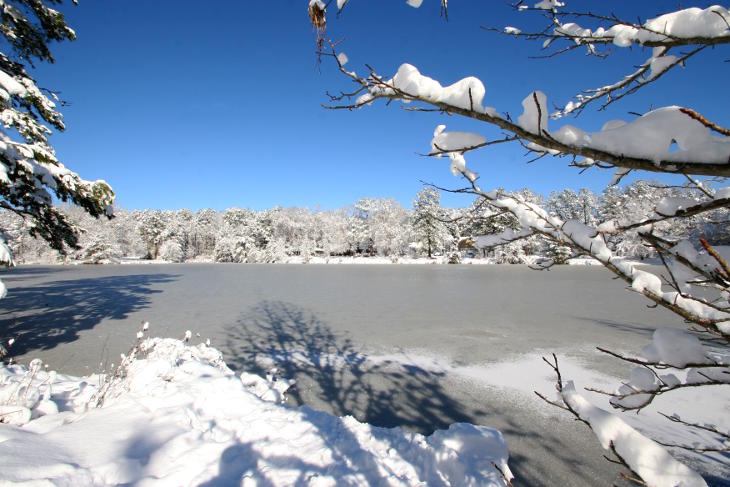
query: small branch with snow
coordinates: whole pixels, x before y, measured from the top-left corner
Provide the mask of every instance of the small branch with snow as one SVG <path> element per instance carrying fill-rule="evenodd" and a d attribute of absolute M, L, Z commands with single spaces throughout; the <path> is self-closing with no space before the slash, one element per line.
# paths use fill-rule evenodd
<path fill-rule="evenodd" d="M 651 111 L 630 124 L 611 125 L 596 133 L 588 134 L 572 126 L 565 126 L 554 132 L 547 131 L 547 116 L 536 92 L 526 98 L 531 100 L 532 108 L 523 102 L 525 113 L 518 123 L 498 115 L 494 109 L 482 106 L 485 90 L 483 84 L 475 78 L 466 78 L 445 88 L 436 81 L 423 75 L 413 66 L 404 63 L 392 79 L 386 80 L 369 67 L 370 73 L 367 78 L 361 78 L 337 62 L 339 70 L 359 86 L 361 95 L 349 103 L 355 95 L 345 94 L 330 98 L 333 103 L 346 102 L 342 104 L 325 105 L 325 108 L 355 110 L 370 104 L 377 99 L 396 100 L 407 102 L 421 102 L 445 113 L 459 115 L 498 126 L 518 139 L 527 142 L 528 149 L 542 154 L 567 155 L 626 169 L 714 176 L 730 176 L 730 143 L 726 140 L 712 140 L 708 134 L 696 128 L 709 131 L 705 125 L 692 118 L 684 122 L 676 117 L 675 112 L 687 117 L 678 106 Z M 669 153 L 670 140 L 681 140 L 687 150 Z M 677 134 L 660 134 L 659 128 L 674 124 Z M 537 123 L 541 130 L 534 130 Z M 646 144 L 653 139 L 655 144 Z"/>
<path fill-rule="evenodd" d="M 641 483 L 660 486 L 680 485 L 702 486 L 706 485 L 701 476 L 675 459 L 661 446 L 640 433 L 617 416 L 591 404 L 576 391 L 572 381 L 565 381 L 560 372 L 557 357 L 553 353 L 553 362 L 543 358 L 556 374 L 556 389 L 558 393 L 558 400 L 551 400 L 536 391 L 536 394 L 548 403 L 566 411 L 585 424 L 593 431 L 604 449 L 611 452 L 615 457 L 617 462 L 624 466 L 629 472 L 624 474 L 624 478 L 632 478 Z"/>
<path fill-rule="evenodd" d="M 659 412 L 660 415 L 673 422 L 695 429 L 711 433 L 715 438 L 719 445 L 715 446 L 705 445 L 689 445 L 658 441 L 656 442 L 667 447 L 678 448 L 699 453 L 718 452 L 726 452 L 730 451 L 730 432 L 724 431 L 713 425 L 695 423 L 686 421 L 677 415 L 669 415 Z"/>

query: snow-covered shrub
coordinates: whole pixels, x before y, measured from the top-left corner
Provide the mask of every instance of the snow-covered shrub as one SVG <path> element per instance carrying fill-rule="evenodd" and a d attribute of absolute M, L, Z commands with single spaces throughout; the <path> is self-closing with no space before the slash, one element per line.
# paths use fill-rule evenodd
<path fill-rule="evenodd" d="M 185 257 L 184 252 L 180 243 L 177 239 L 166 240 L 160 247 L 159 257 L 165 261 L 178 263 L 184 261 Z"/>

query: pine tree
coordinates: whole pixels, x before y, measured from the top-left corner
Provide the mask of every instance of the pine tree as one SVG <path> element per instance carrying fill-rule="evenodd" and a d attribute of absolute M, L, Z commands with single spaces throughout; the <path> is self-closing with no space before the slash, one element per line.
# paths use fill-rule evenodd
<path fill-rule="evenodd" d="M 440 192 L 436 189 L 431 187 L 427 187 L 418 192 L 416 198 L 413 203 L 414 212 L 413 227 L 415 235 L 418 240 L 424 247 L 429 258 L 432 258 L 433 254 L 443 248 L 445 242 L 449 240 L 450 235 L 445 225 L 440 219 L 441 210 L 440 201 Z"/>
<path fill-rule="evenodd" d="M 31 220 L 30 234 L 48 240 L 52 248 L 63 251 L 66 245 L 75 249 L 78 243 L 77 233 L 67 218 L 53 206 L 53 198 L 78 205 L 95 217 L 112 215 L 113 191 L 105 181 L 85 181 L 58 160 L 48 138 L 53 129 L 61 131 L 65 129 L 61 114 L 56 109 L 57 96 L 52 92 L 39 88 L 25 66 L 36 61 L 55 62 L 48 45 L 53 41 L 75 40 L 75 32 L 66 25 L 63 15 L 45 4 L 60 4 L 62 0 L 7 0 L 2 3 L 1 32 L 9 49 L 0 53 L 0 106 L 4 126 L 0 130 L 0 206 Z"/>

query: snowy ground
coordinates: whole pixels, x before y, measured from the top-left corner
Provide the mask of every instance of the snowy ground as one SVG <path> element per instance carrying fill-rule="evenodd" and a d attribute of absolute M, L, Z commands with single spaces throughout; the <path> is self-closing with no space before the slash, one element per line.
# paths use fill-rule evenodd
<path fill-rule="evenodd" d="M 224 364 L 220 352 L 202 343 L 194 347 L 172 339 L 149 339 L 127 355 L 107 380 L 98 375 L 79 378 L 48 372 L 38 360 L 26 366 L 0 366 L 0 460 L 0 480 L 13 482 L 50 480 L 54 485 L 76 486 L 125 484 L 144 485 L 339 485 L 505 485 L 503 474 L 511 479 L 507 445 L 501 433 L 496 429 L 457 422 L 428 436 L 363 424 L 351 416 L 337 417 L 305 407 L 290 407 L 282 404 L 291 382 L 276 375 L 276 368 L 265 379 L 250 373 L 235 374 Z M 483 367 L 455 365 L 440 357 L 401 353 L 365 358 L 369 363 L 458 375 L 477 385 L 510 390 L 548 417 L 556 412 L 532 396 L 533 389 L 551 397 L 553 377 L 546 373 L 539 354 L 526 355 L 510 362 Z M 724 429 L 730 428 L 730 391 L 720 390 L 713 407 L 697 409 L 695 396 L 685 391 L 672 397 L 671 410 L 700 422 L 712 420 Z M 624 414 L 623 419 L 639 430 L 650 429 L 664 441 L 690 443 L 708 438 L 682 436 L 648 412 L 642 415 Z M 584 368 L 573 360 L 562 361 L 562 373 L 580 385 L 592 385 L 611 389 L 619 385 L 616 379 Z M 302 351 L 287 357 L 269 357 L 270 362 L 296 361 L 321 366 L 331 363 L 344 368 L 347 361 L 363 357 L 324 357 Z M 715 469 L 722 456 L 686 456 L 685 461 L 706 471 Z M 604 396 L 582 391 L 591 403 L 606 407 Z M 652 409 L 659 410 L 670 406 L 661 398 Z M 519 378 L 525 374 L 538 379 L 527 384 Z"/>
<path fill-rule="evenodd" d="M 45 372 L 37 361 L 29 368 L 0 366 L 0 417 L 11 424 L 0 424 L 0 477 L 7 482 L 47 481 L 66 486 L 132 484 L 137 485 L 303 485 L 324 486 L 347 485 L 504 485 L 503 475 L 510 477 L 506 443 L 498 430 L 461 423 L 426 437 L 396 429 L 375 428 L 349 417 L 336 417 L 304 407 L 292 408 L 279 404 L 288 384 L 244 373 L 240 378 L 224 365 L 220 353 L 204 344 L 189 348 L 180 341 L 154 339 L 140 344 L 140 360 L 130 361 L 114 375 L 114 381 L 105 385 L 98 376 L 82 379 Z"/>

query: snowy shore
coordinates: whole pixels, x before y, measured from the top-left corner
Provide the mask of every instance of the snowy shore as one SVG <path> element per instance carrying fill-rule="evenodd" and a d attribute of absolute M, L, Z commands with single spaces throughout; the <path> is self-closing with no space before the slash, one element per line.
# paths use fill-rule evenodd
<path fill-rule="evenodd" d="M 338 256 L 324 257 L 316 256 L 306 259 L 296 256 L 292 256 L 281 262 L 276 262 L 272 264 L 305 264 L 328 265 L 342 264 L 347 265 L 389 265 L 393 264 L 404 265 L 448 265 L 452 264 L 447 256 L 438 256 L 431 258 L 420 257 L 416 258 L 410 257 L 398 257 L 394 258 L 381 256 L 365 257 L 354 257 Z M 94 263 L 81 261 L 61 262 L 49 262 L 44 260 L 24 262 L 20 265 L 106 265 L 112 264 L 129 265 L 145 265 L 172 264 L 172 262 L 161 259 L 154 260 L 131 258 L 124 258 L 120 260 L 108 260 Z M 461 258 L 458 263 L 464 265 L 512 265 L 497 262 L 495 258 Z M 591 265 L 602 265 L 599 261 L 590 257 L 578 257 L 568 260 L 565 264 L 582 266 Z M 186 264 L 210 264 L 217 263 L 211 258 L 200 258 L 184 262 Z M 631 260 L 637 264 L 656 264 L 655 260 L 648 260 L 641 262 Z M 535 255 L 533 259 L 528 259 L 528 264 L 539 258 Z M 228 265 L 231 263 L 220 263 Z"/>
<path fill-rule="evenodd" d="M 0 469 L 2 480 L 72 486 L 121 484 L 148 485 L 348 485 L 505 485 L 500 471 L 510 478 L 507 447 L 499 430 L 461 423 L 427 436 L 371 426 L 349 417 L 337 417 L 303 407 L 294 408 L 281 404 L 288 382 L 271 377 L 267 380 L 251 374 L 236 375 L 223 363 L 220 352 L 203 344 L 193 347 L 172 339 L 149 339 L 139 344 L 139 358 L 118 369 L 114 380 L 106 383 L 100 375 L 78 378 L 45 371 L 39 361 L 29 366 L 1 366 L 0 371 L 0 401 L 5 424 L 0 425 Z"/>

